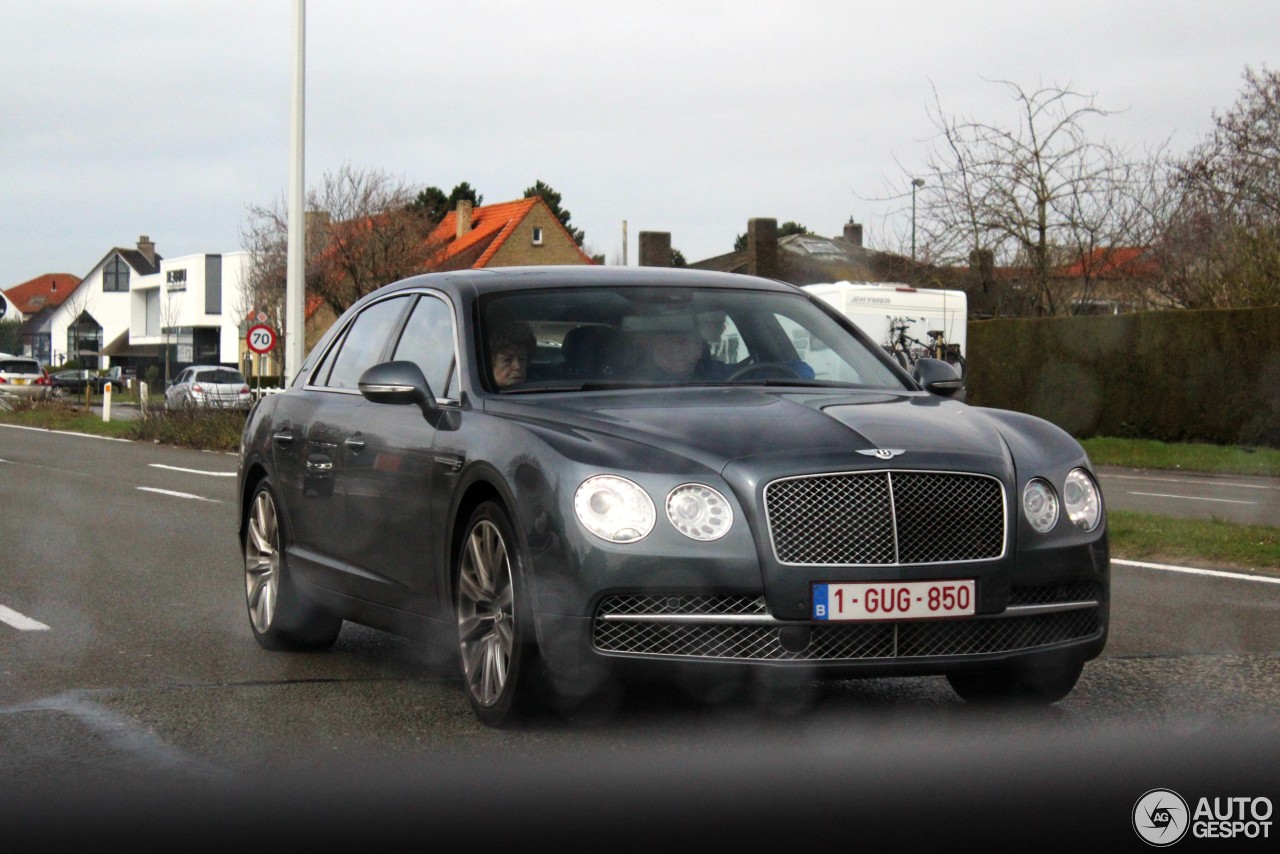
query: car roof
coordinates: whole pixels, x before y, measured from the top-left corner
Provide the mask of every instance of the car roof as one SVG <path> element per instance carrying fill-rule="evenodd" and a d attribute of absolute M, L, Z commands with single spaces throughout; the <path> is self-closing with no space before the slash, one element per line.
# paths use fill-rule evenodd
<path fill-rule="evenodd" d="M 472 289 L 478 294 L 519 289 L 616 286 L 633 287 L 681 287 L 744 288 L 789 292 L 802 292 L 798 287 L 785 282 L 748 275 L 682 268 L 638 267 L 609 267 L 598 265 L 543 265 L 535 266 L 490 268 L 423 274 L 389 284 L 369 296 L 384 295 L 395 291 L 426 287 L 454 290 Z"/>

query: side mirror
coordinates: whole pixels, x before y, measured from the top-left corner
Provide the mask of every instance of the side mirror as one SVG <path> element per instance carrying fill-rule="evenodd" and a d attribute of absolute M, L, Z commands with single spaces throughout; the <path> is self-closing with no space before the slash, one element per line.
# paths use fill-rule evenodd
<path fill-rule="evenodd" d="M 965 382 L 952 365 L 942 360 L 927 358 L 921 358 L 916 361 L 913 371 L 913 378 L 927 391 L 936 395 L 964 400 Z"/>
<path fill-rule="evenodd" d="M 358 386 L 363 396 L 371 402 L 396 405 L 418 405 L 425 415 L 429 416 L 437 410 L 435 398 L 418 365 L 410 361 L 391 361 L 372 366 L 359 377 Z"/>

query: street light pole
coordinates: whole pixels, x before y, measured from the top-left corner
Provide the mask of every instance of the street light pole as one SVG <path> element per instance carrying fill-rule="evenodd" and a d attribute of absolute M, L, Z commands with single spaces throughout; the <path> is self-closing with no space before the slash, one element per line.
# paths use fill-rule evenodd
<path fill-rule="evenodd" d="M 291 104 L 290 171 L 287 235 L 286 293 L 285 310 L 284 384 L 288 385 L 299 371 L 304 353 L 305 326 L 304 310 L 305 294 L 304 130 L 305 62 L 305 0 L 294 0 L 293 82 Z"/>
<path fill-rule="evenodd" d="M 916 258 L 916 192 L 917 188 L 923 187 L 925 183 L 923 179 L 916 178 L 911 181 L 912 187 L 912 219 L 911 242 L 911 258 L 914 264 Z"/>

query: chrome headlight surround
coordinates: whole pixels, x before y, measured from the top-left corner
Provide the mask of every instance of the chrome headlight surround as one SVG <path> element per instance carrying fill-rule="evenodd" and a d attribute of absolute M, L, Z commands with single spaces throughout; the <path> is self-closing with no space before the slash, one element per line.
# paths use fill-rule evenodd
<path fill-rule="evenodd" d="M 1102 520 L 1102 503 L 1100 490 L 1092 477 L 1084 469 L 1076 468 L 1066 475 L 1063 490 L 1063 503 L 1068 518 L 1080 530 L 1090 532 L 1096 529 Z"/>
<path fill-rule="evenodd" d="M 690 482 L 676 487 L 668 495 L 665 503 L 666 515 L 672 526 L 685 536 L 698 541 L 713 541 L 726 535 L 733 524 L 733 514 L 730 504 L 720 492 L 704 484 Z"/>
<path fill-rule="evenodd" d="M 641 540 L 651 532 L 657 519 L 653 501 L 645 490 L 633 481 L 616 475 L 597 475 L 585 479 L 575 492 L 574 507 L 577 518 L 586 529 L 596 536 L 613 543 L 631 543 Z"/>
<path fill-rule="evenodd" d="M 1057 524 L 1059 513 L 1059 504 L 1057 495 L 1048 481 L 1041 478 L 1034 478 L 1027 483 L 1023 490 L 1021 503 L 1023 512 L 1034 530 L 1042 534 L 1050 531 Z"/>

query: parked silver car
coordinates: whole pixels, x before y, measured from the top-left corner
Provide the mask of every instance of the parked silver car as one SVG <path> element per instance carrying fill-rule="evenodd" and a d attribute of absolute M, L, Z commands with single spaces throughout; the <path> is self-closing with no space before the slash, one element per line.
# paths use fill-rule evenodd
<path fill-rule="evenodd" d="M 248 410 L 252 402 L 252 396 L 246 379 L 239 370 L 217 365 L 194 365 L 183 370 L 165 391 L 165 409 L 195 408 L 199 407 Z"/>
<path fill-rule="evenodd" d="M 9 356 L 0 359 L 0 395 L 9 395 L 40 398 L 48 397 L 52 384 L 46 371 L 38 361 L 32 358 L 20 356 Z"/>

